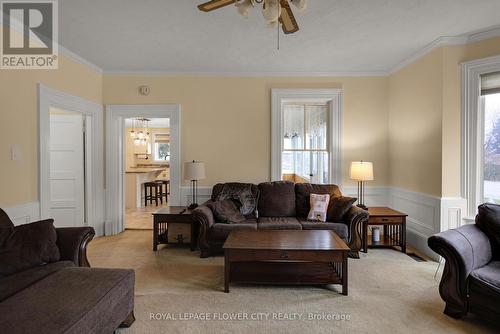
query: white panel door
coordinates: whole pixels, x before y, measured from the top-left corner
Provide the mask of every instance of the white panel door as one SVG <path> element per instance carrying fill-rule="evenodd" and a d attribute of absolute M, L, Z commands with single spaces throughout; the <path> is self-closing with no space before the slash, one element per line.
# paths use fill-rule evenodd
<path fill-rule="evenodd" d="M 49 216 L 54 219 L 54 225 L 57 227 L 80 226 L 85 225 L 84 208 L 85 199 L 84 180 L 84 148 L 83 119 L 82 115 L 77 115 L 70 114 L 66 115 L 50 115 L 50 193 Z"/>

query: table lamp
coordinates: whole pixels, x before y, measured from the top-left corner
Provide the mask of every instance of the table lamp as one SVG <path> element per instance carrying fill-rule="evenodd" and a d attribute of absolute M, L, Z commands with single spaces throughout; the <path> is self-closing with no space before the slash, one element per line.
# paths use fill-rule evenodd
<path fill-rule="evenodd" d="M 197 181 L 205 178 L 205 166 L 203 162 L 193 160 L 193 161 L 184 163 L 184 180 L 188 180 L 191 182 L 192 202 L 189 206 L 188 209 L 192 210 L 198 206 L 197 202 L 197 198 L 198 192 L 197 190 L 198 186 Z"/>
<path fill-rule="evenodd" d="M 351 162 L 350 173 L 350 178 L 358 181 L 358 204 L 357 206 L 365 210 L 369 209 L 364 205 L 365 182 L 374 180 L 373 171 L 373 162 L 358 161 L 354 161 L 356 162 Z"/>

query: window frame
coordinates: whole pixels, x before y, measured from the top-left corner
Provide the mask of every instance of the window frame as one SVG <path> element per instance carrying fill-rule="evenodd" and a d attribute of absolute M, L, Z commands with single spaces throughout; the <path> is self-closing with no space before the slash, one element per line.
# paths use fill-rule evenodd
<path fill-rule="evenodd" d="M 483 168 L 484 152 L 483 142 L 484 138 L 484 104 L 481 95 L 481 75 L 500 71 L 500 55 L 482 59 L 474 60 L 462 63 L 462 114 L 461 121 L 462 125 L 461 134 L 461 195 L 467 202 L 467 210 L 466 215 L 469 219 L 477 214 L 477 208 L 481 203 L 483 198 L 484 176 Z"/>
<path fill-rule="evenodd" d="M 168 137 L 169 135 L 169 145 L 170 143 L 170 134 L 168 133 L 163 133 L 159 132 L 157 133 L 153 133 L 152 138 L 152 143 L 151 141 L 152 147 L 152 149 L 151 150 L 153 154 L 153 160 L 154 162 L 158 162 L 169 163 L 170 161 L 170 157 L 171 153 L 169 156 L 166 160 L 162 159 L 158 159 L 158 156 L 156 148 L 156 138 L 158 135 L 163 136 L 167 135 Z"/>
<path fill-rule="evenodd" d="M 284 134 L 283 123 L 283 103 L 291 100 L 303 102 L 317 100 L 324 102 L 328 102 L 329 107 L 328 112 L 328 133 L 327 146 L 329 158 L 329 183 L 341 186 L 342 180 L 342 170 L 341 149 L 342 127 L 343 97 L 343 93 L 341 89 L 287 89 L 275 88 L 271 90 L 271 159 L 271 181 L 277 181 L 282 179 L 282 161 L 283 143 L 282 139 Z"/>

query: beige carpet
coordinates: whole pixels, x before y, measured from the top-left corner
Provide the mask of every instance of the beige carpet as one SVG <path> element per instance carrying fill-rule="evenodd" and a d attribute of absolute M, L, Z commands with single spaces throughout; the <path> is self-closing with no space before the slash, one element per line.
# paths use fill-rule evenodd
<path fill-rule="evenodd" d="M 119 331 L 123 333 L 327 333 L 493 333 L 494 327 L 483 325 L 481 320 L 474 317 L 459 321 L 450 318 L 442 314 L 443 304 L 438 294 L 438 283 L 433 278 L 437 266 L 436 262 L 418 262 L 402 253 L 391 250 L 371 250 L 359 260 L 349 260 L 349 296 L 339 295 L 340 286 L 320 287 L 296 287 L 233 285 L 229 294 L 223 293 L 223 257 L 200 259 L 197 253 L 185 248 L 167 248 L 163 245 L 156 254 L 151 251 L 151 231 L 134 231 L 130 230 L 113 237 L 98 238 L 90 243 L 89 256 L 92 267 L 134 268 L 136 273 L 136 289 L 135 312 L 137 320 L 130 329 Z M 223 320 L 229 316 L 241 316 L 243 320 Z M 150 320 L 151 314 L 164 320 Z M 200 319 L 205 313 L 210 320 Z M 342 316 L 348 320 L 335 320 Z M 187 320 L 190 316 L 200 318 Z M 310 315 L 317 318 L 311 321 Z"/>

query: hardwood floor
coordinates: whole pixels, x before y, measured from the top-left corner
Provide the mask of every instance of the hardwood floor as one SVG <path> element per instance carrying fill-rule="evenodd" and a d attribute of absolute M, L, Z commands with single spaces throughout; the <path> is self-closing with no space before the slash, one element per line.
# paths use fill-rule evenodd
<path fill-rule="evenodd" d="M 153 219 L 152 214 L 161 208 L 169 206 L 164 203 L 163 205 L 155 206 L 155 205 L 134 209 L 127 209 L 125 215 L 125 228 L 133 230 L 153 230 Z"/>

